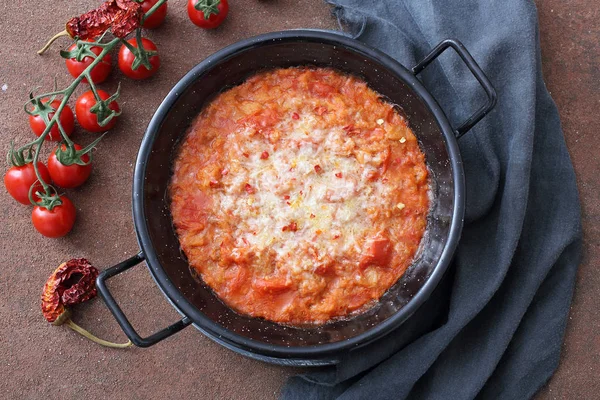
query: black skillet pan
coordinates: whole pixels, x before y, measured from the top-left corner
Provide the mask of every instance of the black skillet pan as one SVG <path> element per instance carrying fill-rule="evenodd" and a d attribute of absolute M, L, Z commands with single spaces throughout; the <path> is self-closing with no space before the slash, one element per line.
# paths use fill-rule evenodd
<path fill-rule="evenodd" d="M 136 346 L 149 347 L 191 324 L 219 343 L 239 353 L 268 362 L 297 365 L 321 365 L 335 363 L 342 354 L 377 340 L 396 329 L 428 298 L 444 274 L 451 260 L 461 234 L 465 203 L 464 173 L 456 140 L 470 129 L 495 106 L 496 94 L 489 81 L 463 45 L 455 40 L 445 40 L 435 47 L 427 57 L 410 70 L 388 56 L 355 40 L 331 32 L 308 30 L 296 30 L 270 33 L 240 41 L 214 54 L 196 66 L 177 83 L 158 108 L 149 125 L 141 144 L 135 168 L 133 188 L 133 217 L 141 250 L 139 254 L 101 273 L 96 282 L 101 296 L 128 337 Z M 334 322 L 308 329 L 295 328 L 237 314 L 220 301 L 206 285 L 193 278 L 172 226 L 167 193 L 174 155 L 178 144 L 192 120 L 215 94 L 240 83 L 259 70 L 301 65 L 332 67 L 362 77 L 370 87 L 401 107 L 419 141 L 430 171 L 433 196 L 432 207 L 421 254 L 397 283 L 387 291 L 376 306 L 365 313 L 346 320 Z M 182 316 L 180 321 L 146 338 L 140 337 L 113 298 L 106 285 L 106 280 L 145 260 L 153 278 L 166 297 Z M 455 50 L 486 92 L 488 102 L 457 128 L 453 128 L 444 113 L 417 76 L 448 47 Z"/>

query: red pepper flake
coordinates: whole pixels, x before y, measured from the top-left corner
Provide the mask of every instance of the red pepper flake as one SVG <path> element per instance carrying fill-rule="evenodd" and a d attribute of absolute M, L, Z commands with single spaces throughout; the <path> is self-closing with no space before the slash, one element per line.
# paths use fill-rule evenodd
<path fill-rule="evenodd" d="M 340 172 L 336 173 L 335 172 L 335 176 L 338 178 L 342 178 L 342 173 Z"/>
<path fill-rule="evenodd" d="M 367 173 L 367 180 L 370 181 L 375 181 L 380 177 L 379 172 L 375 171 L 372 171 Z"/>
<path fill-rule="evenodd" d="M 299 193 L 301 194 L 299 195 L 303 195 L 303 191 L 301 189 Z"/>
<path fill-rule="evenodd" d="M 337 239 L 340 238 L 340 235 L 335 235 L 334 234 L 333 239 Z"/>
<path fill-rule="evenodd" d="M 291 223 L 283 227 L 282 230 L 283 232 L 288 231 L 295 232 L 298 230 L 297 223 L 295 222 L 291 222 Z"/>
<path fill-rule="evenodd" d="M 268 159 L 269 155 L 270 154 L 266 151 L 262 152 L 262 153 L 260 157 L 260 159 Z"/>
<path fill-rule="evenodd" d="M 320 174 L 322 171 L 322 169 L 320 165 L 316 165 L 315 164 L 314 169 L 317 174 Z"/>
<path fill-rule="evenodd" d="M 292 119 L 297 120 L 299 119 L 299 114 L 295 112 L 292 114 Z"/>
<path fill-rule="evenodd" d="M 221 186 L 220 182 L 215 180 L 211 180 L 209 183 L 209 186 L 212 188 L 217 188 Z"/>
<path fill-rule="evenodd" d="M 247 183 L 245 186 L 245 190 L 248 194 L 252 194 L 256 193 L 256 189 L 254 187 Z"/>
<path fill-rule="evenodd" d="M 245 152 L 241 154 L 246 158 L 249 158 L 249 154 Z"/>
<path fill-rule="evenodd" d="M 353 124 L 349 124 L 349 125 L 344 126 L 343 129 L 349 136 L 355 135 L 359 133 L 359 130 L 355 128 Z"/>
<path fill-rule="evenodd" d="M 289 200 L 290 198 L 290 196 L 289 195 L 285 195 L 284 198 L 285 200 Z"/>
<path fill-rule="evenodd" d="M 326 107 L 322 106 L 319 106 L 315 108 L 315 112 L 320 116 L 321 116 L 327 112 L 328 111 Z"/>
<path fill-rule="evenodd" d="M 311 213 L 310 216 L 311 220 L 312 219 L 316 217 L 315 215 Z"/>
<path fill-rule="evenodd" d="M 290 205 L 292 204 L 288 201 L 286 201 L 287 206 L 288 205 Z"/>
<path fill-rule="evenodd" d="M 105 341 L 98 338 L 76 324 L 70 319 L 71 313 L 68 307 L 79 304 L 94 298 L 97 294 L 97 290 L 95 284 L 96 279 L 99 274 L 98 270 L 94 267 L 84 258 L 72 259 L 60 265 L 49 277 L 44 287 L 41 298 L 41 303 L 42 313 L 46 320 L 56 326 L 64 324 L 80 334 L 97 343 L 109 347 L 124 348 L 133 345 L 130 341 L 124 344 L 119 344 Z"/>

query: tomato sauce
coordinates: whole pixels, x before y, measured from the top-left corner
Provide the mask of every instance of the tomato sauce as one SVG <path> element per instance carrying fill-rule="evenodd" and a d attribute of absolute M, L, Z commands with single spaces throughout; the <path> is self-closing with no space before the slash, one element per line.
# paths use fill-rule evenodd
<path fill-rule="evenodd" d="M 373 304 L 398 280 L 413 261 L 425 231 L 429 209 L 429 178 L 423 154 L 413 133 L 397 110 L 358 78 L 325 68 L 288 68 L 259 73 L 240 85 L 220 94 L 206 106 L 192 124 L 178 151 L 169 191 L 173 221 L 183 250 L 191 266 L 225 303 L 239 313 L 292 325 L 319 324 L 363 311 Z"/>

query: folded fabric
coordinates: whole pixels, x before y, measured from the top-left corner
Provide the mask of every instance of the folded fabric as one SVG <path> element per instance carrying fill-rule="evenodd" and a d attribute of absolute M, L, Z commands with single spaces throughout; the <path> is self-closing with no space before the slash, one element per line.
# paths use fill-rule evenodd
<path fill-rule="evenodd" d="M 471 399 L 475 398 L 522 399 L 531 397 L 549 378 L 557 367 L 581 249 L 581 227 L 579 203 L 574 171 L 565 144 L 556 107 L 545 86 L 542 75 L 537 15 L 533 1 L 519 0 L 489 1 L 467 0 L 430 1 L 416 0 L 331 0 L 334 14 L 361 40 L 387 53 L 407 67 L 412 67 L 444 38 L 456 38 L 465 45 L 493 83 L 498 93 L 497 107 L 459 141 L 467 182 L 467 205 L 464 231 L 450 272 L 431 298 L 396 332 L 373 344 L 346 355 L 338 365 L 324 368 L 291 378 L 282 392 L 282 399 Z M 455 126 L 485 101 L 481 89 L 457 56 L 448 51 L 420 76 Z"/>

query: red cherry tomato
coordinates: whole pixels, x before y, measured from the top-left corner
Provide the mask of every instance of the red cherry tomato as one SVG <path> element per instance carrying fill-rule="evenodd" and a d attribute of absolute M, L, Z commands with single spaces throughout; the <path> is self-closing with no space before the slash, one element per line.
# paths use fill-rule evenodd
<path fill-rule="evenodd" d="M 29 163 L 22 166 L 13 166 L 7 171 L 4 177 L 4 184 L 9 194 L 17 201 L 26 205 L 31 204 L 28 196 L 31 186 L 35 184 L 35 187 L 32 193 L 35 201 L 39 200 L 38 196 L 35 195 L 35 191 L 42 191 L 42 185 L 38 181 L 33 164 L 34 163 Z M 43 180 L 47 183 L 51 183 L 51 177 L 47 168 L 42 162 L 38 162 L 38 169 Z"/>
<path fill-rule="evenodd" d="M 97 84 L 104 82 L 110 74 L 112 67 L 112 57 L 110 54 L 106 54 L 98 64 L 90 71 L 90 75 L 93 82 Z M 65 60 L 68 71 L 75 79 L 95 60 L 91 57 L 85 56 L 82 61 L 78 61 L 74 58 L 68 59 Z M 102 52 L 102 47 L 95 46 L 90 49 L 94 54 L 98 55 Z M 74 44 L 69 47 L 68 52 L 76 48 L 76 44 Z M 82 82 L 88 83 L 85 77 Z"/>
<path fill-rule="evenodd" d="M 166 2 L 161 6 L 149 17 L 145 20 L 143 24 L 143 28 L 149 29 L 153 29 L 158 27 L 164 22 L 167 12 L 167 2 Z M 141 4 L 143 12 L 146 13 L 160 0 L 144 0 L 142 4 Z"/>
<path fill-rule="evenodd" d="M 56 153 L 57 147 L 52 152 L 48 160 L 48 170 L 53 182 L 57 185 L 63 188 L 74 188 L 80 186 L 87 180 L 91 173 L 92 168 L 92 164 L 82 165 L 74 163 L 70 165 L 63 165 L 58 159 Z M 84 154 L 81 158 L 82 161 L 89 162 L 90 158 L 88 154 Z M 81 145 L 76 144 L 74 146 L 77 151 L 82 149 Z M 61 148 L 66 151 L 66 145 L 62 144 Z"/>
<path fill-rule="evenodd" d="M 225 19 L 228 13 L 229 8 L 228 4 L 228 0 L 188 0 L 187 8 L 188 16 L 193 23 L 198 26 L 205 29 L 212 29 L 218 27 Z M 206 18 L 205 12 L 210 15 Z M 196 9 L 197 5 L 200 9 Z"/>
<path fill-rule="evenodd" d="M 74 129 L 74 117 L 71 108 L 66 104 L 60 114 L 59 120 L 67 136 L 71 135 Z M 32 130 L 39 138 L 47 126 L 40 114 L 35 116 L 31 115 L 29 117 L 29 123 Z M 54 124 L 50 130 L 50 133 L 46 136 L 45 140 L 59 141 L 62 139 L 59 130 L 58 125 Z M 53 100 L 49 105 L 55 110 L 58 108 L 61 102 L 58 100 Z M 51 113 L 47 116 L 52 119 L 55 113 Z"/>
<path fill-rule="evenodd" d="M 123 44 L 119 51 L 118 60 L 118 64 L 121 71 L 128 77 L 132 79 L 140 80 L 148 78 L 155 74 L 160 66 L 160 59 L 157 53 L 149 57 L 149 61 L 152 68 L 148 70 L 144 65 L 139 65 L 137 69 L 133 70 L 132 65 L 135 59 L 135 55 Z M 142 44 L 145 50 L 150 51 L 158 51 L 156 45 L 148 39 L 142 37 Z M 127 40 L 132 46 L 138 48 L 137 40 L 135 38 Z"/>
<path fill-rule="evenodd" d="M 64 236 L 71 231 L 75 221 L 76 215 L 76 209 L 70 200 L 64 196 L 60 196 L 62 204 L 56 206 L 51 210 L 39 206 L 35 206 L 32 212 L 32 223 L 36 230 L 44 236 L 52 238 L 56 238 Z"/>
<path fill-rule="evenodd" d="M 116 124 L 118 116 L 113 117 L 106 126 L 101 127 L 98 123 L 97 115 L 89 111 L 96 103 L 96 100 L 92 91 L 87 91 L 78 98 L 76 102 L 75 111 L 78 123 L 85 129 L 91 132 L 103 132 L 112 128 Z M 107 99 L 111 96 L 105 91 L 98 89 L 97 92 L 102 101 Z M 109 104 L 109 108 L 115 111 L 120 111 L 119 104 L 115 101 L 113 101 Z"/>

